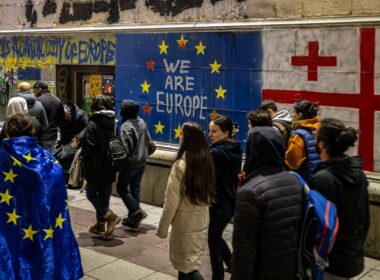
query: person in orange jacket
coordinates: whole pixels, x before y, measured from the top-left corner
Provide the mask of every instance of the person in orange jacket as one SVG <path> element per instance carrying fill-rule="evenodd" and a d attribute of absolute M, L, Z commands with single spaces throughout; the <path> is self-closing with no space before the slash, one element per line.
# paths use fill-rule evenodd
<path fill-rule="evenodd" d="M 314 132 L 317 130 L 320 124 L 320 120 L 317 115 L 319 106 L 307 100 L 298 100 L 295 104 L 293 109 L 292 116 L 293 121 L 291 134 L 285 155 L 285 163 L 289 169 L 298 172 L 307 182 L 312 176 L 316 167 L 321 161 L 320 157 L 316 149 Z"/>

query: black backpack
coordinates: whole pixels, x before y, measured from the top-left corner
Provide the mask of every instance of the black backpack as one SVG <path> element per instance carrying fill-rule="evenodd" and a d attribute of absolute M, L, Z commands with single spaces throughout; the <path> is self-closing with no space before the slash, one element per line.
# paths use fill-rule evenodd
<path fill-rule="evenodd" d="M 130 160 L 125 147 L 122 141 L 118 139 L 113 139 L 109 141 L 109 143 L 108 152 L 110 160 L 111 160 L 112 166 L 116 172 L 118 172 L 124 169 L 127 165 Z"/>

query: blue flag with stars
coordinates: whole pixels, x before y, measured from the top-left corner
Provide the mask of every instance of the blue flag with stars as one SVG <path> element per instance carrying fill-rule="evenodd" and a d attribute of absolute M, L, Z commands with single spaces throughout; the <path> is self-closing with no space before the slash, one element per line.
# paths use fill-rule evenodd
<path fill-rule="evenodd" d="M 261 69 L 263 54 L 260 32 L 186 32 L 180 33 L 117 34 L 116 57 L 117 55 L 116 74 L 117 79 L 116 88 L 116 110 L 124 99 L 132 99 L 138 102 L 140 106 L 140 116 L 144 118 L 148 125 L 153 140 L 169 143 L 178 143 L 181 126 L 185 121 L 197 121 L 207 131 L 209 121 L 219 115 L 224 115 L 229 117 L 240 126 L 240 132 L 237 137 L 241 140 L 246 139 L 248 129 L 246 116 L 249 111 L 257 108 L 261 101 Z"/>
<path fill-rule="evenodd" d="M 81 264 L 79 249 L 72 230 L 68 210 L 68 199 L 62 169 L 54 157 L 41 147 L 37 145 L 36 138 L 32 137 L 20 137 L 3 140 L 0 153 L 0 279 L 37 280 L 53 279 L 58 280 L 75 280 L 84 276 Z"/>

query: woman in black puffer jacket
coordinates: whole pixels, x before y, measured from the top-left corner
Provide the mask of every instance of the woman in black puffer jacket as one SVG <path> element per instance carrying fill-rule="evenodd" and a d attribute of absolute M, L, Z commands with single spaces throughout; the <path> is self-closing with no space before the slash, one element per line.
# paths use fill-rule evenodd
<path fill-rule="evenodd" d="M 214 160 L 216 180 L 216 198 L 210 209 L 210 220 L 208 240 L 212 270 L 212 279 L 217 280 L 224 279 L 224 270 L 223 261 L 226 265 L 228 270 L 231 270 L 231 260 L 232 254 L 226 243 L 222 237 L 223 231 L 231 219 L 234 213 L 235 204 L 238 181 L 238 174 L 241 170 L 242 152 L 240 143 L 232 139 L 233 131 L 233 125 L 230 119 L 226 117 L 219 117 L 209 123 L 209 136 L 212 144 L 210 150 Z"/>
<path fill-rule="evenodd" d="M 354 145 L 357 139 L 357 131 L 353 128 L 349 127 L 345 127 L 341 121 L 334 119 L 323 119 L 320 127 L 317 131 L 317 147 L 320 151 L 321 159 L 325 161 L 317 167 L 317 171 L 309 183 L 310 187 L 316 189 L 328 199 L 336 204 L 340 224 L 339 229 L 334 246 L 329 256 L 329 266 L 326 271 L 324 279 L 336 279 L 335 276 L 342 277 L 338 279 L 348 279 L 361 273 L 364 268 L 364 253 L 363 248 L 370 222 L 369 213 L 368 188 L 368 182 L 363 170 L 361 158 L 357 156 L 353 157 L 349 157 L 344 154 L 349 147 Z"/>

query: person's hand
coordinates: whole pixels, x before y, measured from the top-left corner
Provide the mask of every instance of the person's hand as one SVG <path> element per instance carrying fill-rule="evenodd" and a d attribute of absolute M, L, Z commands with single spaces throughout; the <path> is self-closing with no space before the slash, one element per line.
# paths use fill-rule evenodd
<path fill-rule="evenodd" d="M 80 142 L 80 140 L 76 137 L 74 137 L 71 141 L 71 147 L 73 148 L 77 148 L 79 146 Z"/>
<path fill-rule="evenodd" d="M 246 177 L 246 176 L 245 172 L 241 172 L 243 173 L 239 173 L 238 176 L 238 187 L 241 187 Z"/>

